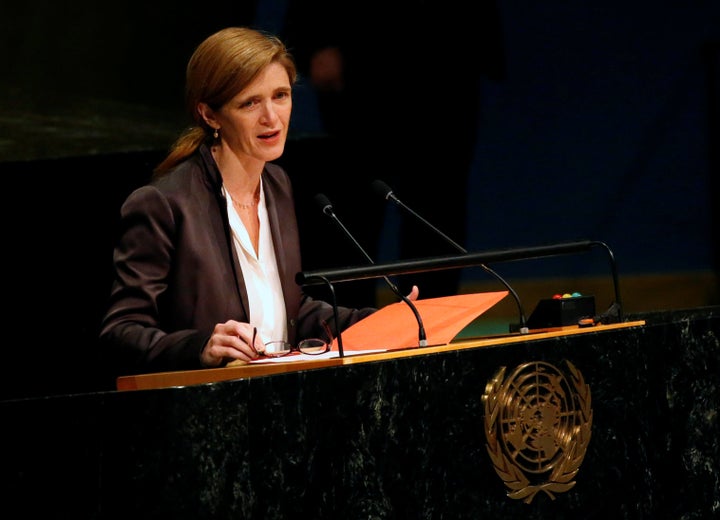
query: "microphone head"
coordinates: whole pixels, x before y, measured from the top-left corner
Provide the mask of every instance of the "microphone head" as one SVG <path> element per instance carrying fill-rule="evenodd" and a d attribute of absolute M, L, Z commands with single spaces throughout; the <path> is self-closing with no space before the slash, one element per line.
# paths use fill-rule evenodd
<path fill-rule="evenodd" d="M 378 179 L 372 182 L 372 187 L 375 192 L 386 200 L 392 197 L 393 193 L 391 188 L 383 181 Z"/>
<path fill-rule="evenodd" d="M 332 204 L 327 196 L 321 193 L 314 196 L 315 202 L 319 205 L 323 212 L 328 215 L 332 215 L 333 211 L 333 207 Z"/>

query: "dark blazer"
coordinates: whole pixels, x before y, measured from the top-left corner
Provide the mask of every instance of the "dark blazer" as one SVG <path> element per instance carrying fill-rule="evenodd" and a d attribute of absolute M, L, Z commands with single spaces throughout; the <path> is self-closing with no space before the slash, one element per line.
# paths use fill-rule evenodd
<path fill-rule="evenodd" d="M 195 154 L 172 171 L 131 193 L 122 206 L 119 236 L 114 251 L 114 279 L 107 311 L 101 325 L 100 340 L 112 370 L 118 374 L 194 369 L 201 368 L 199 357 L 216 324 L 232 319 L 249 322 L 249 305 L 244 279 L 231 237 L 220 173 L 208 148 L 203 144 Z M 264 193 L 287 313 L 288 340 L 293 343 L 305 337 L 323 337 L 320 320 L 334 323 L 332 305 L 305 295 L 295 281 L 295 274 L 302 270 L 298 230 L 290 178 L 279 165 L 267 164 L 262 174 Z M 338 307 L 340 330 L 372 313 L 373 309 L 351 309 Z"/>

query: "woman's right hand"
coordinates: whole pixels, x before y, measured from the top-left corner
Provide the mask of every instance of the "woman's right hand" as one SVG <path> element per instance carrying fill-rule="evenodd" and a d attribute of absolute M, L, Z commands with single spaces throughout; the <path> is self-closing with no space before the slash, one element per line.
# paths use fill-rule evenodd
<path fill-rule="evenodd" d="M 238 360 L 248 362 L 257 357 L 257 349 L 251 345 L 254 335 L 254 327 L 248 323 L 230 320 L 215 325 L 212 335 L 200 355 L 201 364 L 205 367 L 218 367 L 230 361 Z M 262 349 L 261 341 L 258 337 L 255 343 Z"/>

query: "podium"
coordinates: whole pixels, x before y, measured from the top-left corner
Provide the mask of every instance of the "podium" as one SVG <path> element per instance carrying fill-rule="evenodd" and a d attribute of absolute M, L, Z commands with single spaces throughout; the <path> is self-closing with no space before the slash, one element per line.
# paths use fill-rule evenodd
<path fill-rule="evenodd" d="M 637 518 L 709 518 L 720 501 L 718 488 L 720 379 L 720 307 L 627 315 L 625 323 L 503 338 L 479 338 L 439 347 L 354 356 L 313 365 L 274 364 L 266 373 L 251 367 L 136 377 L 136 389 L 2 402 L 2 516 L 88 519 L 311 518 L 316 519 Z M 581 376 L 592 414 L 584 455 L 568 489 L 550 493 L 540 490 L 528 501 L 510 496 L 509 480 L 498 475 L 496 446 L 488 442 L 487 394 L 503 367 L 506 375 L 518 367 L 534 365 L 565 369 L 569 361 Z"/>

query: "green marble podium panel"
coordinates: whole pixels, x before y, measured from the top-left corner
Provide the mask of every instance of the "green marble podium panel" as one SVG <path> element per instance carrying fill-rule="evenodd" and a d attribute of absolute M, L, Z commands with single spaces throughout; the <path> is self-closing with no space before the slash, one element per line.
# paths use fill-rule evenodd
<path fill-rule="evenodd" d="M 720 515 L 720 426 L 720 309 L 714 307 L 630 316 L 626 320 L 646 320 L 644 326 L 517 343 L 183 387 L 127 392 L 105 392 L 2 402 L 2 517 L 175 519 L 236 518 L 289 519 L 475 519 L 479 518 L 558 519 L 712 518 Z M 542 442 L 543 427 L 527 428 L 533 419 L 525 411 L 541 415 L 560 411 L 554 422 L 570 425 L 553 443 L 577 457 L 560 458 L 549 468 L 555 448 Z M 499 373 L 507 377 L 522 366 L 554 389 L 539 400 L 514 385 L 492 389 Z M 508 413 L 490 418 L 486 413 L 487 395 L 505 397 Z M 571 419 L 563 402 L 574 392 L 581 395 Z M 574 445 L 568 441 L 584 428 L 588 434 Z M 487 434 L 488 424 L 496 428 L 495 444 Z M 526 495 L 513 499 L 513 484 Z M 533 467 L 540 452 L 546 465 Z"/>

